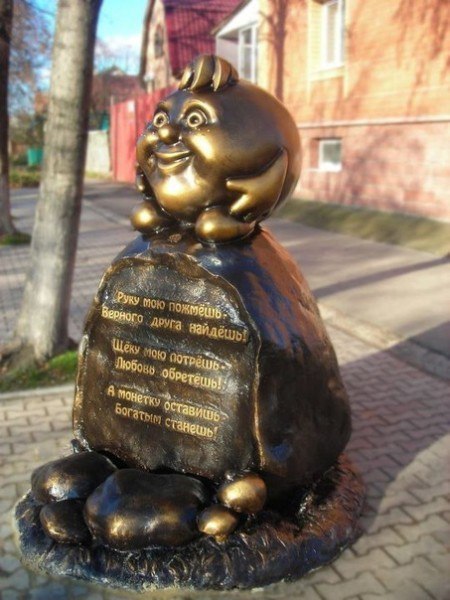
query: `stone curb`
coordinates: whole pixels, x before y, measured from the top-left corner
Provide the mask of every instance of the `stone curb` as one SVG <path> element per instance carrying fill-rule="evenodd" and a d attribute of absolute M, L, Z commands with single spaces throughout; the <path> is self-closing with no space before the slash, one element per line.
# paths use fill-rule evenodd
<path fill-rule="evenodd" d="M 347 316 L 336 309 L 319 302 L 319 307 L 322 317 L 327 324 L 363 341 L 368 344 L 383 351 L 387 351 L 401 360 L 432 375 L 450 382 L 450 360 L 442 355 L 405 338 L 366 322 Z"/>
<path fill-rule="evenodd" d="M 74 392 L 74 383 L 64 384 L 65 385 L 44 387 L 0 393 L 0 403 L 4 400 L 16 399 L 39 396 L 47 396 L 59 394 L 64 394 L 68 392 Z"/>

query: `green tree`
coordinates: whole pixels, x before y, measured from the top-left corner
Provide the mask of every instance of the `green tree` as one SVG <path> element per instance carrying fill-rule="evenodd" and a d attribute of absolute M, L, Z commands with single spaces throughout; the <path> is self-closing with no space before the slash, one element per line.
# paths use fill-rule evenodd
<path fill-rule="evenodd" d="M 52 43 L 52 37 L 48 18 L 49 14 L 41 9 L 33 0 L 13 0 L 13 24 L 11 37 L 9 85 L 9 97 L 8 101 L 10 114 L 21 112 L 34 113 L 33 105 L 36 92 L 41 84 L 41 70 L 47 66 L 49 61 Z"/>

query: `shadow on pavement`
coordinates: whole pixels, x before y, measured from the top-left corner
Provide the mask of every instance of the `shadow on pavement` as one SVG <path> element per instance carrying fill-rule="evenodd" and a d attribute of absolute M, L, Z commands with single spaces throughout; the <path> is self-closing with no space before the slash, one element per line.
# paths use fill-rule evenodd
<path fill-rule="evenodd" d="M 441 257 L 411 265 L 406 265 L 357 277 L 349 280 L 336 282 L 330 285 L 319 287 L 314 289 L 314 293 L 318 298 L 322 298 L 328 295 L 369 284 L 375 283 L 410 273 L 416 272 L 450 263 L 449 259 L 445 257 Z"/>
<path fill-rule="evenodd" d="M 443 352 L 441 356 L 447 360 L 447 379 L 450 379 L 450 363 L 449 359 L 450 355 L 450 319 L 440 325 L 429 329 L 417 335 L 411 337 L 410 341 L 425 348 L 432 348 L 436 341 L 438 339 L 442 340 L 441 345 Z"/>

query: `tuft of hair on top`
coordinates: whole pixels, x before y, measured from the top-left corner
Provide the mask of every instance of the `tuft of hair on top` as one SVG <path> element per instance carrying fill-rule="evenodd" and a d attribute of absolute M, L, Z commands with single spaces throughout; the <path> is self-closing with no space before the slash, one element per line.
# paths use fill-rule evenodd
<path fill-rule="evenodd" d="M 191 63 L 186 67 L 182 75 L 179 87 L 180 90 L 196 91 L 202 88 L 212 88 L 213 91 L 218 91 L 229 85 L 235 84 L 239 79 L 236 69 L 227 61 L 217 56 L 211 55 L 200 55 Z"/>

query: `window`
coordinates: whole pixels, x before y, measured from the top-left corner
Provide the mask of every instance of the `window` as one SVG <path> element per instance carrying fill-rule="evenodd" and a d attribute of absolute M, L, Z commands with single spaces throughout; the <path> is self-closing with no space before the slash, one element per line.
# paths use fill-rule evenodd
<path fill-rule="evenodd" d="M 162 27 L 159 23 L 156 29 L 154 41 L 154 56 L 155 58 L 159 58 L 164 55 L 164 40 L 163 29 Z"/>
<path fill-rule="evenodd" d="M 322 68 L 328 68 L 338 66 L 342 64 L 344 56 L 344 20 L 343 16 L 344 8 L 344 0 L 329 0 L 322 5 L 321 47 L 322 51 L 321 64 Z"/>
<path fill-rule="evenodd" d="M 318 171 L 335 172 L 340 171 L 342 167 L 341 152 L 342 154 L 342 143 L 341 139 L 336 138 L 332 139 L 322 139 L 318 141 Z"/>
<path fill-rule="evenodd" d="M 332 77 L 340 77 L 344 76 L 345 40 L 345 0 L 308 0 L 308 67 L 309 77 L 311 81 L 323 80 Z"/>
<path fill-rule="evenodd" d="M 239 44 L 238 51 L 239 63 L 238 61 L 239 69 L 239 73 L 242 78 L 256 83 L 257 77 L 257 25 L 246 28 L 239 31 Z"/>

